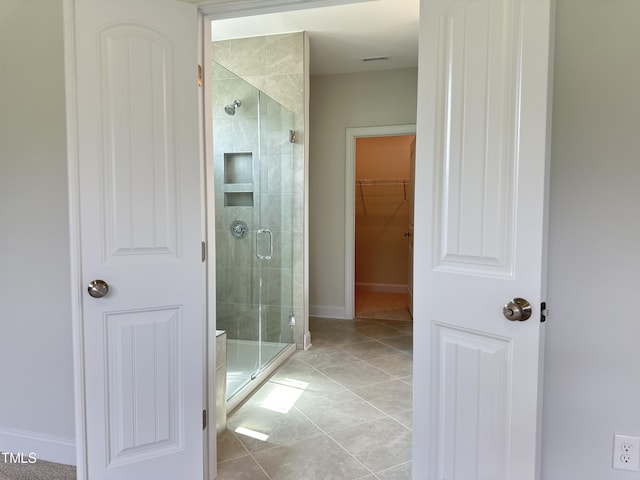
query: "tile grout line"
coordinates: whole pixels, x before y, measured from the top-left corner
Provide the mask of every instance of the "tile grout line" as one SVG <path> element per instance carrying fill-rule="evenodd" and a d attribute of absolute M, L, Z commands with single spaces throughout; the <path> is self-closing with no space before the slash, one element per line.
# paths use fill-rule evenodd
<path fill-rule="evenodd" d="M 368 472 L 376 477 L 375 472 L 374 472 L 365 465 L 350 452 L 341 445 L 326 431 L 311 419 L 303 412 L 301 410 L 294 406 L 295 409 L 317 428 L 328 438 L 336 445 L 347 454 L 352 458 Z M 365 478 L 364 474 L 361 478 Z"/>
<path fill-rule="evenodd" d="M 371 407 L 382 414 L 382 418 L 355 424 L 335 431 L 341 431 L 350 428 L 357 427 L 385 418 L 390 420 L 412 433 L 412 430 L 381 409 L 376 406 L 364 398 L 347 386 L 342 384 L 314 366 L 307 363 L 303 360 L 300 360 L 323 376 L 357 397 Z M 341 445 L 332 435 L 332 434 L 321 427 L 297 407 L 293 408 L 342 450 L 344 451 L 371 474 L 378 478 L 375 472 L 362 463 L 358 458 Z M 260 450 L 260 452 L 264 452 L 286 446 L 290 446 L 302 441 L 312 438 L 317 435 L 310 435 L 285 444 L 278 445 Z M 260 467 L 264 472 L 264 469 L 258 460 L 253 456 L 253 452 L 249 451 L 241 440 L 238 439 L 251 457 Z M 388 381 L 399 380 L 393 377 L 393 379 L 366 385 L 363 386 L 378 385 Z M 268 380 L 265 384 L 269 382 L 280 385 L 284 385 L 276 380 Z M 400 464 L 389 466 L 388 469 L 403 465 Z M 269 479 L 272 480 L 270 476 L 265 472 Z M 403 411 L 405 412 L 411 409 Z"/>
<path fill-rule="evenodd" d="M 381 418 L 386 418 L 392 421 L 411 432 L 413 432 L 413 429 L 408 427 L 394 418 L 389 414 L 372 403 L 357 393 L 350 387 L 343 384 L 332 378 L 328 374 L 309 364 L 308 365 L 317 370 L 331 380 L 341 386 L 371 407 L 381 413 L 384 416 Z M 338 446 L 366 468 L 368 470 L 377 478 L 379 478 L 374 471 L 373 471 L 360 462 L 357 458 L 342 446 L 337 440 L 333 438 L 332 434 L 321 427 L 298 408 L 294 406 L 295 409 L 328 437 Z M 381 419 L 377 419 L 355 424 L 335 431 L 336 432 L 371 423 Z M 393 379 L 366 385 L 356 388 L 366 387 L 374 385 L 379 385 L 391 381 L 402 381 L 398 378 L 393 378 Z M 408 462 L 404 462 L 399 464 L 388 467 L 388 469 L 397 467 Z M 402 412 L 412 411 L 413 408 L 396 413 L 404 413 Z M 372 366 L 382 371 L 382 370 L 372 364 Z"/>
<path fill-rule="evenodd" d="M 397 423 L 411 432 L 413 432 L 413 428 L 408 427 L 397 420 L 390 414 L 381 409 L 359 394 L 351 388 L 344 386 L 348 391 L 370 406 L 384 415 L 384 416 Z M 390 381 L 402 381 L 398 378 L 394 378 L 394 379 L 362 386 L 355 388 L 362 388 L 377 385 L 381 385 Z M 397 413 L 398 414 L 409 411 L 413 411 L 413 403 L 411 408 Z M 368 421 L 352 426 L 358 426 L 366 424 L 372 421 Z M 343 430 L 350 427 L 345 427 Z"/>
<path fill-rule="evenodd" d="M 251 458 L 260 469 L 264 473 L 268 480 L 273 480 L 271 477 L 257 460 L 254 456 L 252 452 L 248 450 L 244 443 L 238 436 L 234 430 L 230 430 L 230 431 L 234 437 L 239 443 L 242 447 L 246 453 L 245 455 L 240 455 L 233 458 L 228 459 L 221 463 L 229 462 L 240 459 L 247 456 Z"/>
<path fill-rule="evenodd" d="M 319 372 L 332 381 L 345 389 L 370 406 L 398 424 L 412 432 L 413 430 L 392 417 L 392 415 L 384 411 L 369 401 L 352 389 L 355 387 L 351 387 L 344 384 L 333 378 L 323 371 L 301 359 L 301 361 L 305 363 Z M 361 385 L 354 388 L 362 388 L 374 386 L 394 381 L 400 381 L 413 387 L 413 382 L 407 382 L 402 378 L 404 378 L 386 371 L 372 364 L 366 360 L 361 359 L 357 361 L 364 361 L 373 367 L 392 377 L 391 379 L 386 379 L 382 381 L 364 385 Z M 410 409 L 404 410 L 400 412 L 395 412 L 398 414 L 413 410 L 413 404 Z M 303 413 L 304 412 L 297 410 L 307 418 L 315 425 L 316 424 Z M 343 364 L 334 364 L 329 367 L 338 367 Z M 364 422 L 353 426 L 363 425 L 370 422 Z M 404 356 L 409 354 L 401 352 Z M 384 357 L 375 357 L 379 359 Z M 349 363 L 357 363 L 355 362 L 346 362 Z"/>

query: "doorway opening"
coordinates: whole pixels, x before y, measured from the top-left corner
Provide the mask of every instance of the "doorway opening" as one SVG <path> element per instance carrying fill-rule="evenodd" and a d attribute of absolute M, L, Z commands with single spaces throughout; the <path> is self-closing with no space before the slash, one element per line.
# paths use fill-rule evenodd
<path fill-rule="evenodd" d="M 413 192 L 413 182 L 411 176 L 412 145 L 415 141 L 415 135 L 380 136 L 356 138 L 355 193 L 355 317 L 405 321 L 411 321 L 411 311 L 409 291 L 411 269 L 409 265 L 410 255 L 410 232 Z"/>
<path fill-rule="evenodd" d="M 228 453 L 223 446 L 219 456 L 215 448 L 238 435 L 252 439 L 244 433 L 230 433 L 232 417 L 290 355 L 308 345 L 308 325 L 305 312 L 305 183 L 304 87 L 302 74 L 293 77 L 293 73 L 303 70 L 304 32 L 245 38 L 207 39 L 210 55 L 204 73 L 211 84 L 208 88 L 211 126 L 208 130 L 212 150 L 209 165 L 213 167 L 208 180 L 213 187 L 209 195 L 215 199 L 208 213 L 209 234 L 214 237 L 216 246 L 215 287 L 209 290 L 210 303 L 215 311 L 215 329 L 225 333 L 226 338 L 219 342 L 226 355 L 221 361 L 226 368 L 217 371 L 216 385 L 226 385 L 227 392 L 216 391 L 216 432 L 209 432 L 209 458 L 218 460 Z M 218 23 L 214 20 L 208 23 L 207 33 L 214 32 Z M 218 462 L 210 462 L 209 471 L 215 472 Z M 223 381 L 218 377 L 222 374 L 227 378 Z"/>
<path fill-rule="evenodd" d="M 413 172 L 411 157 L 414 150 L 416 129 L 415 124 L 348 128 L 346 134 L 345 209 L 345 317 L 356 318 L 356 290 L 394 294 L 408 294 L 407 305 L 410 311 L 412 275 L 410 255 L 412 242 L 413 192 Z M 402 267 L 394 271 L 390 277 L 386 276 L 385 267 L 376 259 L 386 251 L 385 245 L 392 245 L 397 257 L 402 257 Z M 373 239 L 369 237 L 374 234 L 377 238 L 372 248 L 365 249 L 363 263 L 369 264 L 374 260 L 373 270 L 368 266 L 358 275 L 356 265 L 356 244 L 371 245 Z M 357 170 L 358 141 L 362 151 L 370 153 L 371 164 Z M 406 162 L 394 160 L 385 160 L 390 154 L 403 156 L 406 150 Z M 356 237 L 357 223 L 363 235 L 359 243 Z M 403 301 L 403 297 L 391 299 L 392 306 Z M 363 279 L 359 282 L 355 281 L 357 276 Z M 392 277 L 392 281 L 379 280 Z M 376 177 L 366 179 L 367 175 Z"/>
<path fill-rule="evenodd" d="M 219 440 L 220 454 L 217 458 L 220 478 L 225 478 L 225 472 L 232 471 L 237 474 L 240 462 L 235 462 L 234 453 L 230 456 L 227 448 L 230 444 L 236 446 L 241 446 L 252 453 L 254 458 L 260 457 L 259 465 L 271 464 L 275 471 L 279 468 L 277 460 L 272 463 L 267 454 L 261 455 L 257 452 L 264 450 L 265 443 L 273 446 L 298 439 L 293 437 L 291 432 L 285 433 L 285 428 L 279 428 L 281 424 L 289 422 L 282 420 L 287 414 L 295 417 L 295 421 L 304 425 L 297 430 L 308 435 L 312 428 L 301 416 L 309 418 L 326 413 L 326 400 L 338 398 L 337 392 L 343 390 L 338 379 L 328 380 L 327 373 L 333 373 L 326 369 L 317 377 L 312 375 L 318 368 L 308 365 L 295 364 L 296 356 L 291 364 L 300 365 L 302 371 L 296 371 L 294 375 L 284 367 L 262 386 L 259 391 L 240 406 L 236 412 L 231 414 L 225 432 Z M 406 380 L 410 375 L 412 363 L 409 351 L 412 347 L 410 332 L 389 326 L 374 321 L 364 325 L 351 325 L 354 338 L 362 339 L 367 347 L 373 345 L 393 360 L 396 371 L 387 373 L 382 369 L 366 363 L 362 364 L 372 373 L 375 372 L 385 378 L 376 378 L 376 383 L 391 382 L 398 396 L 406 400 L 411 399 L 411 384 Z M 394 432 L 389 432 L 385 427 L 385 434 L 396 433 L 403 446 L 402 457 L 388 459 L 389 467 L 396 467 L 395 462 L 402 463 L 401 468 L 404 473 L 410 468 L 411 446 L 410 422 L 412 417 L 409 411 L 411 402 L 401 405 L 395 404 L 389 407 L 390 413 L 379 422 L 395 428 Z M 248 50 L 247 55 L 240 55 L 234 45 L 222 45 L 221 55 L 228 59 L 240 62 L 244 76 L 254 76 L 254 68 L 263 62 L 256 61 L 255 54 L 263 48 L 261 40 L 254 37 L 248 37 L 240 39 Z M 366 400 L 356 399 L 357 405 L 347 402 L 339 409 L 329 410 L 349 413 L 350 407 L 357 410 L 359 419 L 365 413 L 374 413 L 362 403 Z M 325 338 L 337 336 L 341 342 L 345 337 L 343 325 L 335 326 L 328 322 L 317 328 L 324 327 Z M 343 358 L 356 359 L 345 351 L 352 347 L 341 345 L 333 350 L 343 350 L 343 355 L 333 355 L 334 362 Z M 218 112 L 225 112 L 224 106 L 232 106 L 231 102 L 236 97 L 230 96 L 222 106 L 214 106 L 214 117 Z M 302 133 L 298 125 L 294 125 L 295 134 L 302 139 L 308 137 L 307 132 Z M 326 399 L 319 399 L 316 406 L 309 398 L 315 395 L 329 395 Z M 243 468 L 257 467 L 251 459 L 243 462 Z M 342 375 L 346 367 L 341 365 L 335 365 L 336 374 Z M 369 465 L 372 472 L 386 467 L 386 465 Z M 335 467 L 335 457 L 325 463 L 330 469 Z M 241 107 L 235 109 L 237 116 L 241 115 L 246 104 L 243 102 Z M 314 348 L 321 345 L 321 336 L 314 340 Z M 385 387 L 379 394 L 384 395 L 393 390 Z M 276 43 L 272 37 L 266 44 L 267 48 Z M 333 418 L 327 428 L 333 428 L 337 418 Z M 353 385 L 353 388 L 367 387 L 370 385 Z M 390 417 L 397 414 L 402 416 L 400 420 Z M 288 88 L 286 92 L 296 92 L 295 88 Z M 296 157 L 294 151 L 294 163 L 303 158 Z M 385 344 L 379 336 L 383 336 L 384 340 L 393 344 Z M 317 418 L 315 422 L 318 426 L 322 419 Z M 346 444 L 352 443 L 345 439 L 341 440 Z M 300 175 L 299 180 L 309 181 Z M 365 328 L 367 336 L 360 331 Z M 341 236 L 337 236 L 338 242 L 342 241 Z M 309 452 L 313 451 L 313 445 L 310 445 Z M 327 341 L 326 348 L 332 348 Z M 379 401 L 371 397 L 371 402 Z M 415 134 L 415 125 L 411 131 Z M 306 346 L 307 342 L 303 340 L 302 344 Z M 379 392 L 372 392 L 373 397 Z M 302 343 L 297 340 L 298 347 Z M 353 458 L 344 460 L 351 462 Z M 357 377 L 362 377 L 361 371 Z M 369 395 L 363 391 L 362 395 Z"/>

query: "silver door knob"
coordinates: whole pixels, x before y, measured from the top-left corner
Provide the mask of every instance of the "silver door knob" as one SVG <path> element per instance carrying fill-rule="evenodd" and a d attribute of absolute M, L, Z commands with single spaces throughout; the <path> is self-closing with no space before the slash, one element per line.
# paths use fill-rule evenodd
<path fill-rule="evenodd" d="M 503 314 L 506 319 L 513 321 L 525 321 L 530 318 L 532 310 L 530 303 L 526 300 L 522 298 L 514 298 L 503 307 Z"/>
<path fill-rule="evenodd" d="M 96 298 L 101 298 L 107 295 L 109 288 L 108 284 L 102 280 L 98 279 L 89 283 L 88 288 L 88 292 L 91 297 Z"/>

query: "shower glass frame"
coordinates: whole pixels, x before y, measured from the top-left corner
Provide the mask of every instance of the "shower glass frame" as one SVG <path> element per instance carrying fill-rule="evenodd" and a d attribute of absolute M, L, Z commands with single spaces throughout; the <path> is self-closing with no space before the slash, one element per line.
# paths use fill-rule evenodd
<path fill-rule="evenodd" d="M 292 113 L 263 92 L 213 61 L 213 139 L 216 239 L 216 329 L 227 331 L 227 400 L 231 398 L 245 387 L 282 352 L 293 343 L 293 330 L 290 325 L 290 316 L 293 310 L 293 153 L 289 137 L 292 126 Z M 233 115 L 224 110 L 237 100 L 241 100 Z M 246 230 L 238 226 L 238 222 L 246 224 Z"/>

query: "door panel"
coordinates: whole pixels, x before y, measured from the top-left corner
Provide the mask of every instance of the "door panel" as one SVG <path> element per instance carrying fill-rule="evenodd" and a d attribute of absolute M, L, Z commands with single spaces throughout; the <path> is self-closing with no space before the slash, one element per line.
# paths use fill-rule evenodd
<path fill-rule="evenodd" d="M 179 451 L 181 447 L 181 425 L 184 421 L 180 407 L 180 388 L 185 382 L 180 377 L 179 359 L 181 354 L 179 318 L 181 309 L 175 307 L 160 309 L 110 313 L 105 314 L 109 395 L 108 402 L 109 466 L 135 461 L 142 457 L 146 459 Z"/>
<path fill-rule="evenodd" d="M 197 8 L 172 0 L 73 0 L 72 6 L 75 47 L 73 53 L 76 80 L 77 114 L 77 153 L 80 225 L 80 260 L 83 290 L 81 322 L 84 377 L 86 475 L 92 479 L 152 479 L 201 478 L 203 469 L 202 424 L 203 395 L 202 388 L 204 313 L 203 264 L 201 260 L 202 223 L 197 91 Z M 109 283 L 109 293 L 100 299 L 89 296 L 86 287 L 95 278 Z"/>
<path fill-rule="evenodd" d="M 430 347 L 416 351 L 415 400 L 415 408 L 414 472 L 430 472 L 427 478 L 513 480 L 538 478 L 538 432 L 542 330 L 538 307 L 544 298 L 545 191 L 551 14 L 551 1 L 475 0 L 423 0 L 420 53 L 419 130 L 417 137 L 416 184 L 429 186 L 416 192 L 416 239 L 414 254 L 416 259 L 414 312 L 416 344 Z M 501 308 L 514 297 L 525 297 L 533 306 L 533 316 L 527 321 L 508 321 Z M 428 370 L 428 379 L 418 380 L 422 367 Z"/>
<path fill-rule="evenodd" d="M 130 262 L 135 255 L 143 262 L 147 262 L 150 254 L 155 258 L 167 255 L 177 260 L 178 221 L 177 214 L 179 188 L 176 176 L 176 132 L 173 124 L 175 93 L 172 76 L 175 71 L 173 46 L 167 37 L 146 26 L 126 25 L 105 27 L 99 37 L 102 101 L 109 108 L 103 113 L 104 129 L 104 192 L 106 245 L 105 260 Z M 121 261 L 117 257 L 129 256 Z"/>
<path fill-rule="evenodd" d="M 439 189 L 436 193 L 438 214 L 434 233 L 437 239 L 436 265 L 440 271 L 456 271 L 504 277 L 512 276 L 515 174 L 513 159 L 516 153 L 514 139 L 518 125 L 516 117 L 518 62 L 516 47 L 519 43 L 516 18 L 519 2 L 497 2 L 481 0 L 453 5 L 443 14 L 439 28 L 440 42 L 438 78 L 438 134 L 437 145 Z"/>

